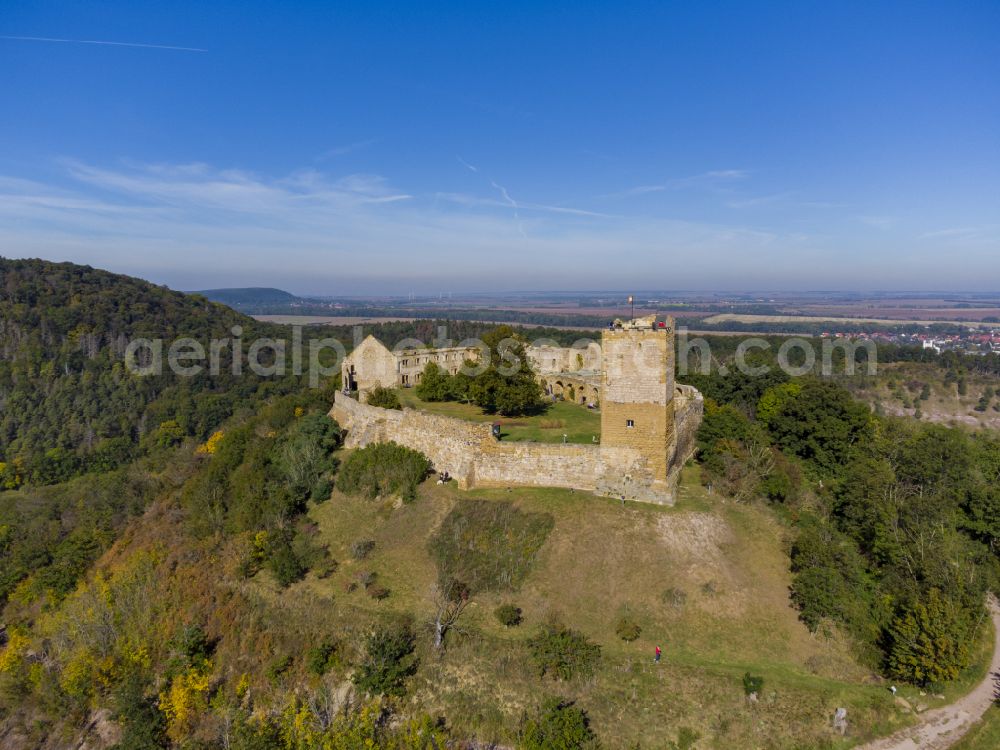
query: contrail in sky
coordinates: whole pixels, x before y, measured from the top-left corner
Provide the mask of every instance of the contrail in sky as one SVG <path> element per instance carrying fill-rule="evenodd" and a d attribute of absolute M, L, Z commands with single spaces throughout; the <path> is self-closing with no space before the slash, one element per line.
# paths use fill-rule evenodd
<path fill-rule="evenodd" d="M 478 174 L 479 169 L 466 161 L 460 156 L 456 156 L 457 160 L 470 170 Z"/>
<path fill-rule="evenodd" d="M 512 207 L 515 220 L 517 224 L 518 230 L 522 237 L 527 237 L 522 224 L 519 214 L 519 205 L 509 194 L 506 188 L 496 182 L 492 179 L 488 178 L 490 183 L 501 195 L 503 199 L 508 205 Z M 480 173 L 480 170 L 475 166 L 464 160 L 461 156 L 457 156 L 458 161 L 471 171 L 475 173 Z"/>
<path fill-rule="evenodd" d="M 97 40 L 89 40 L 20 36 L 0 35 L 0 39 L 27 41 L 52 42 L 128 47 L 196 52 L 203 53 L 209 51 L 205 49 L 167 45 L 121 42 Z"/>

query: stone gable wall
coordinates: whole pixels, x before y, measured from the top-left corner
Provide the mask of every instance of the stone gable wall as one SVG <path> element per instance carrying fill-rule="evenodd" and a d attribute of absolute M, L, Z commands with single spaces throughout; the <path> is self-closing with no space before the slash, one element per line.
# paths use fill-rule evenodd
<path fill-rule="evenodd" d="M 398 378 L 396 359 L 392 352 L 372 336 L 368 336 L 362 343 L 358 345 L 344 361 L 342 369 L 345 384 L 349 373 L 353 367 L 355 381 L 360 391 L 367 391 L 377 386 L 392 388 L 396 386 Z"/>

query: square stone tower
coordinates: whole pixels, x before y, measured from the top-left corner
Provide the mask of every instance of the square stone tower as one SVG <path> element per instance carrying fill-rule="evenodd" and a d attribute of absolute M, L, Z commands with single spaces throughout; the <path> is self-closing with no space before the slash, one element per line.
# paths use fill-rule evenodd
<path fill-rule="evenodd" d="M 674 449 L 674 320 L 656 321 L 656 315 L 625 322 L 617 321 L 602 334 L 603 366 L 601 381 L 601 447 L 627 447 L 637 450 L 645 456 L 656 482 L 666 482 L 670 457 Z"/>

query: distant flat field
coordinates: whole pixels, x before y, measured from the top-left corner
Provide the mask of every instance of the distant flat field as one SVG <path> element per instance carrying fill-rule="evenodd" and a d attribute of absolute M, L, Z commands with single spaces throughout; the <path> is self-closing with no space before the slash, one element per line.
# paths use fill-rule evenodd
<path fill-rule="evenodd" d="M 889 325 L 911 324 L 918 325 L 926 325 L 932 323 L 941 323 L 949 325 L 991 328 L 999 325 L 994 323 L 985 323 L 967 320 L 904 319 L 820 316 L 788 315 L 720 314 L 704 319 L 701 323 L 715 325 L 729 322 L 750 323 L 787 323 L 800 322 L 867 323 Z"/>
<path fill-rule="evenodd" d="M 287 325 L 359 325 L 395 322 L 410 322 L 426 318 L 402 317 L 361 317 L 337 316 L 283 315 L 253 315 L 255 319 L 265 322 Z M 549 325 L 529 323 L 516 321 L 481 321 L 469 320 L 463 320 L 459 322 L 482 322 L 497 325 L 508 325 L 529 328 L 550 328 L 562 330 L 570 330 L 591 331 L 600 329 L 594 326 Z M 446 319 L 446 314 L 442 313 L 441 319 Z"/>
<path fill-rule="evenodd" d="M 632 310 L 626 305 L 618 308 L 590 306 L 567 305 L 533 306 L 508 305 L 497 305 L 496 310 L 508 310 L 516 312 L 548 314 L 600 316 L 606 317 L 609 321 L 615 318 L 629 318 Z M 712 312 L 696 309 L 685 309 L 674 306 L 669 308 L 670 312 L 660 314 L 681 315 L 692 317 L 712 315 Z M 637 306 L 634 311 L 636 316 L 640 317 L 657 313 L 660 308 L 648 308 L 644 306 Z"/>
<path fill-rule="evenodd" d="M 896 319 L 914 319 L 929 320 L 937 318 L 945 318 L 964 321 L 980 321 L 988 317 L 1000 317 L 1000 307 L 988 307 L 962 308 L 943 306 L 906 306 L 865 304 L 863 305 L 818 305 L 796 306 L 797 310 L 789 310 L 790 313 L 799 312 L 814 315 L 845 316 L 867 316 Z"/>
<path fill-rule="evenodd" d="M 366 317 L 332 316 L 294 315 L 256 315 L 251 316 L 260 321 L 288 325 L 350 325 L 384 323 L 416 320 L 411 317 Z"/>

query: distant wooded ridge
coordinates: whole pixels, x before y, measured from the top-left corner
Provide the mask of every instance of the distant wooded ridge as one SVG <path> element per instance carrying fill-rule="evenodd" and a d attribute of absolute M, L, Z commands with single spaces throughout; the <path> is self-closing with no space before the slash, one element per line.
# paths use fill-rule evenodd
<path fill-rule="evenodd" d="M 251 287 L 247 288 L 225 288 L 194 291 L 189 293 L 201 295 L 212 301 L 219 302 L 239 309 L 244 306 L 277 305 L 289 305 L 298 301 L 304 301 L 295 295 L 280 289 L 264 287 Z"/>

